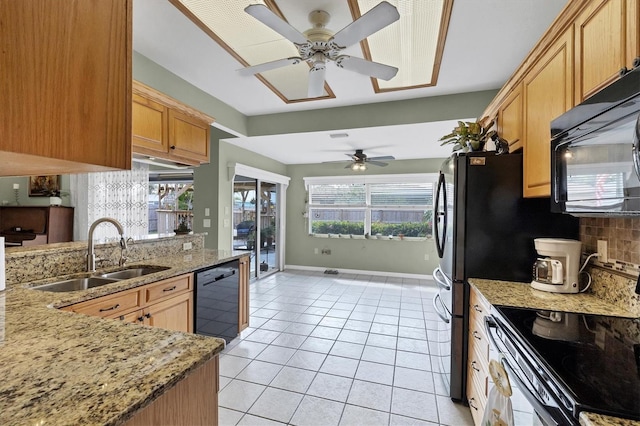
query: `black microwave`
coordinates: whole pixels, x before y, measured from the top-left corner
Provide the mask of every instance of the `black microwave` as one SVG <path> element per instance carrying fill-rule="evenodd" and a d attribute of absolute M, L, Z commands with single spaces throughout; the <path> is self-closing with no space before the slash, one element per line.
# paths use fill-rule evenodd
<path fill-rule="evenodd" d="M 577 216 L 617 216 L 640 215 L 640 66 L 632 70 L 585 101 L 551 122 L 551 197 L 552 211 L 568 213 Z"/>

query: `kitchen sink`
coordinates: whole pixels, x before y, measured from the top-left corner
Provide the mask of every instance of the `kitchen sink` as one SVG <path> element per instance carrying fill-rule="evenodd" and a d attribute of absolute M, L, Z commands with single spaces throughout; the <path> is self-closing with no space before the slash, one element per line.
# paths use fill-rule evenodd
<path fill-rule="evenodd" d="M 134 278 L 169 269 L 169 267 L 155 266 L 145 266 L 139 267 L 133 266 L 125 269 L 83 277 L 68 279 L 63 280 L 31 287 L 31 289 L 43 291 L 56 292 L 67 292 L 84 290 L 105 285 L 111 283 Z"/>
<path fill-rule="evenodd" d="M 170 268 L 164 267 L 132 267 L 132 268 L 111 272 L 99 274 L 98 277 L 109 279 L 113 279 L 117 280 L 128 279 L 134 278 L 169 269 Z"/>
<path fill-rule="evenodd" d="M 100 286 L 118 281 L 117 279 L 113 279 L 91 276 L 93 277 L 77 278 L 65 280 L 32 287 L 32 289 L 53 292 L 66 292 L 84 290 Z"/>

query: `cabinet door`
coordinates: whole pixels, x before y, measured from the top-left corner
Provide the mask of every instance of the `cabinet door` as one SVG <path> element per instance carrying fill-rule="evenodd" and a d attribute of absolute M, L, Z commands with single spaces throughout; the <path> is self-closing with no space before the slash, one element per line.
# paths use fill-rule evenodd
<path fill-rule="evenodd" d="M 627 11 L 627 2 L 631 7 L 634 0 L 630 2 L 614 0 L 593 0 L 576 19 L 574 23 L 575 39 L 575 103 L 578 104 L 619 77 L 619 70 L 628 65 L 626 45 L 627 41 L 626 27 Z"/>
<path fill-rule="evenodd" d="M 525 197 L 544 197 L 550 195 L 550 122 L 573 106 L 573 32 L 571 26 L 548 50 L 524 78 L 523 86 L 524 104 L 524 123 L 525 127 L 523 149 L 523 176 L 524 184 L 523 192 Z"/>
<path fill-rule="evenodd" d="M 626 34 L 627 38 L 626 47 L 626 65 L 628 69 L 632 69 L 635 58 L 640 58 L 640 0 L 629 0 L 624 3 L 626 7 Z"/>
<path fill-rule="evenodd" d="M 0 90 L 4 107 L 0 109 L 0 126 L 2 137 L 3 160 L 0 165 L 0 175 L 34 175 L 97 171 L 107 168 L 127 169 L 131 167 L 131 124 L 132 0 L 73 1 L 25 0 L 1 0 L 0 7 L 2 22 L 0 29 L 0 71 Z M 35 159 L 24 154 L 40 157 Z"/>
<path fill-rule="evenodd" d="M 510 153 L 522 147 L 522 127 L 523 129 L 522 105 L 523 101 L 522 96 L 522 85 L 518 85 L 501 106 L 498 112 L 498 135 L 508 141 Z"/>
<path fill-rule="evenodd" d="M 158 303 L 146 307 L 143 311 L 143 315 L 145 318 L 144 323 L 148 325 L 174 331 L 193 332 L 193 292 L 188 292 Z"/>
<path fill-rule="evenodd" d="M 169 112 L 169 153 L 179 157 L 195 164 L 205 163 L 209 163 L 209 124 L 175 110 L 171 109 Z"/>
<path fill-rule="evenodd" d="M 167 153 L 169 148 L 167 128 L 168 122 L 168 110 L 166 106 L 134 93 L 132 105 L 132 143 L 136 148 L 143 148 L 136 151 L 148 150 L 161 153 Z"/>
<path fill-rule="evenodd" d="M 239 261 L 239 314 L 239 326 L 238 330 L 241 331 L 245 329 L 249 326 L 250 310 L 250 293 L 249 289 L 250 261 L 248 257 L 242 257 Z"/>

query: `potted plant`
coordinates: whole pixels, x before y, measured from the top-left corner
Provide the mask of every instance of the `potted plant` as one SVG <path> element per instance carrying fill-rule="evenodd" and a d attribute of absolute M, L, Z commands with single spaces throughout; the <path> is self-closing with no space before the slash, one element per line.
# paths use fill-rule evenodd
<path fill-rule="evenodd" d="M 263 229 L 263 233 L 261 235 L 264 239 L 266 243 L 267 247 L 273 245 L 274 239 L 275 230 L 275 226 L 268 226 Z"/>
<path fill-rule="evenodd" d="M 488 130 L 494 125 L 494 119 L 487 123 L 488 117 L 485 117 L 475 122 L 466 122 L 458 121 L 458 126 L 454 128 L 452 132 L 440 138 L 439 141 L 442 141 L 441 146 L 448 144 L 453 144 L 453 151 L 464 150 L 479 151 L 483 150 L 485 143 L 497 133 L 495 130 Z"/>
<path fill-rule="evenodd" d="M 178 226 L 174 231 L 177 234 L 186 234 L 192 231 L 189 227 L 189 225 L 186 217 L 181 217 Z"/>

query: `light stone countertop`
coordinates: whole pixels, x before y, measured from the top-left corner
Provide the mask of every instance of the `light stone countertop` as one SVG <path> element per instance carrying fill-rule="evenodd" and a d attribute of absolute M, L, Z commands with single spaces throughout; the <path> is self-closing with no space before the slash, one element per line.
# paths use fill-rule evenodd
<path fill-rule="evenodd" d="M 114 425 L 121 424 L 223 349 L 224 341 L 220 339 L 166 330 L 63 311 L 54 308 L 153 282 L 238 258 L 247 253 L 209 250 L 195 250 L 189 254 L 148 260 L 131 264 L 170 266 L 167 270 L 89 290 L 66 293 L 54 293 L 28 289 L 29 284 L 12 286 L 0 294 L 0 425 Z"/>
<path fill-rule="evenodd" d="M 470 278 L 469 283 L 479 291 L 491 305 L 497 305 L 548 310 L 565 311 L 589 314 L 618 316 L 636 318 L 634 312 L 602 299 L 590 293 L 567 294 L 551 293 L 534 289 L 527 283 Z M 581 426 L 640 426 L 640 421 L 636 421 L 586 412 L 581 412 L 579 416 Z"/>

